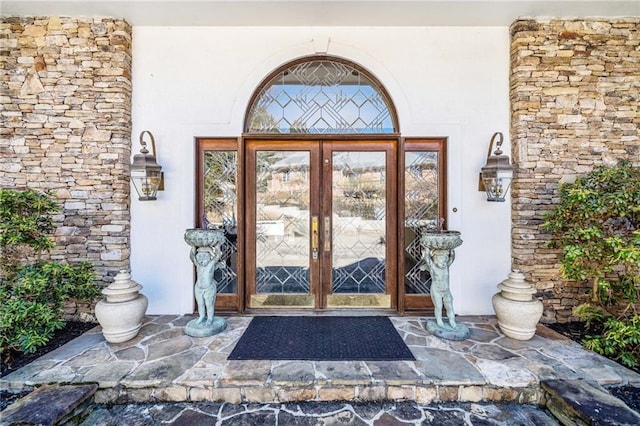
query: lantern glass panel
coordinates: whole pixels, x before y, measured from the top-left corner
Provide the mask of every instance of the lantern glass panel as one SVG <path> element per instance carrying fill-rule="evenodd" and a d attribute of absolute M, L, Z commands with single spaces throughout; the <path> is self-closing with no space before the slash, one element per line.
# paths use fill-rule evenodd
<path fill-rule="evenodd" d="M 498 173 L 496 177 L 488 177 L 483 174 L 483 181 L 487 195 L 487 201 L 499 201 L 501 202 L 505 200 L 505 197 L 510 186 L 512 178 L 510 173 Z"/>
<path fill-rule="evenodd" d="M 132 181 L 139 196 L 139 200 L 145 201 L 148 200 L 155 200 L 158 189 L 161 179 L 161 172 L 154 170 L 148 170 L 141 169 L 137 170 L 132 170 L 131 175 Z"/>

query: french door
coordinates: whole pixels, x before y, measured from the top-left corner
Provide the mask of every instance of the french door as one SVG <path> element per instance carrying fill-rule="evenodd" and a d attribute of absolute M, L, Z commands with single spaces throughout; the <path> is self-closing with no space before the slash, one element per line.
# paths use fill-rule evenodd
<path fill-rule="evenodd" d="M 246 205 L 246 300 L 248 308 L 305 308 L 309 309 L 342 308 L 396 308 L 397 247 L 396 144 L 392 141 L 352 141 L 318 140 L 289 141 L 247 140 L 245 149 Z"/>

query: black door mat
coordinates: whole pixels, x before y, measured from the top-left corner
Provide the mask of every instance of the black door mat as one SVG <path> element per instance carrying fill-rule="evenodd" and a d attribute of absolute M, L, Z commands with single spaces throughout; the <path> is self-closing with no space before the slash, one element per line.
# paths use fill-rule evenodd
<path fill-rule="evenodd" d="M 280 317 L 268 317 L 254 317 L 228 358 L 230 360 L 291 360 L 342 361 L 351 360 L 376 361 L 415 360 L 413 355 L 387 317 L 340 317 L 328 316 L 314 317 L 308 316 Z"/>

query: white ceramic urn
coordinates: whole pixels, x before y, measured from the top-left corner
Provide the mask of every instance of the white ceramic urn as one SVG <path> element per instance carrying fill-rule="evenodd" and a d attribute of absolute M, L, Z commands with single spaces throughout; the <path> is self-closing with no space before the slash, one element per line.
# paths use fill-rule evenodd
<path fill-rule="evenodd" d="M 543 313 L 543 305 L 541 301 L 532 296 L 536 291 L 530 284 L 526 282 L 523 274 L 517 270 L 513 270 L 505 281 L 497 286 L 502 291 L 495 294 L 492 299 L 493 307 L 497 317 L 500 330 L 508 337 L 519 340 L 529 340 L 534 336 L 537 325 Z"/>
<path fill-rule="evenodd" d="M 114 282 L 101 291 L 105 297 L 96 304 L 95 310 L 95 314 L 102 328 L 103 334 L 108 343 L 121 343 L 130 340 L 136 336 L 142 325 L 142 320 L 145 314 L 148 303 L 146 296 L 138 293 L 143 287 L 131 279 L 131 275 L 125 271 L 122 271 L 116 276 Z"/>

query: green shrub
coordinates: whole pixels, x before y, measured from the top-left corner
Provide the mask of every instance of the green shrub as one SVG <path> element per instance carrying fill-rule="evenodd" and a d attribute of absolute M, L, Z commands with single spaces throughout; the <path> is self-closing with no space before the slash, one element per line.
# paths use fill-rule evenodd
<path fill-rule="evenodd" d="M 74 266 L 52 262 L 38 262 L 21 268 L 12 280 L 6 280 L 0 284 L 0 295 L 5 302 L 0 308 L 0 348 L 4 354 L 13 350 L 25 353 L 33 352 L 39 347 L 49 342 L 55 330 L 62 328 L 65 324 L 62 315 L 65 301 L 69 298 L 92 299 L 100 294 L 99 288 L 94 285 L 93 266 L 87 261 Z"/>
<path fill-rule="evenodd" d="M 20 191 L 8 189 L 0 189 L 0 258 L 2 262 L 2 274 L 13 274 L 20 261 L 24 261 L 29 254 L 36 254 L 39 258 L 41 253 L 54 247 L 54 243 L 49 235 L 55 229 L 52 214 L 58 212 L 59 208 L 56 202 L 47 195 L 33 190 Z"/>
<path fill-rule="evenodd" d="M 64 328 L 65 322 L 62 317 L 65 299 L 74 298 L 90 301 L 100 294 L 100 289 L 94 285 L 94 275 L 92 263 L 84 262 L 74 265 L 37 260 L 33 264 L 27 261 L 28 257 L 35 254 L 39 260 L 43 251 L 52 248 L 54 244 L 49 234 L 55 228 L 51 214 L 58 210 L 57 204 L 47 195 L 31 191 L 0 190 L 0 258 L 3 268 L 0 280 L 0 349 L 3 354 L 3 359 L 9 360 L 13 351 L 29 353 L 48 343 L 56 329 Z"/>
<path fill-rule="evenodd" d="M 545 216 L 544 229 L 552 234 L 550 247 L 561 249 L 560 266 L 564 277 L 573 280 L 589 280 L 591 284 L 591 301 L 577 307 L 574 312 L 586 321 L 589 327 L 600 329 L 602 333 L 589 337 L 585 342 L 586 346 L 628 366 L 637 366 L 640 358 L 640 321 L 638 317 L 637 307 L 640 285 L 640 169 L 627 161 L 611 167 L 601 166 L 572 183 L 560 185 L 560 203 Z"/>
<path fill-rule="evenodd" d="M 639 357 L 640 353 L 640 316 L 634 315 L 627 322 L 613 317 L 608 317 L 602 326 L 602 334 L 593 336 L 587 336 L 583 343 L 589 349 L 619 361 L 626 366 L 633 367 L 637 366 L 640 361 Z"/>

